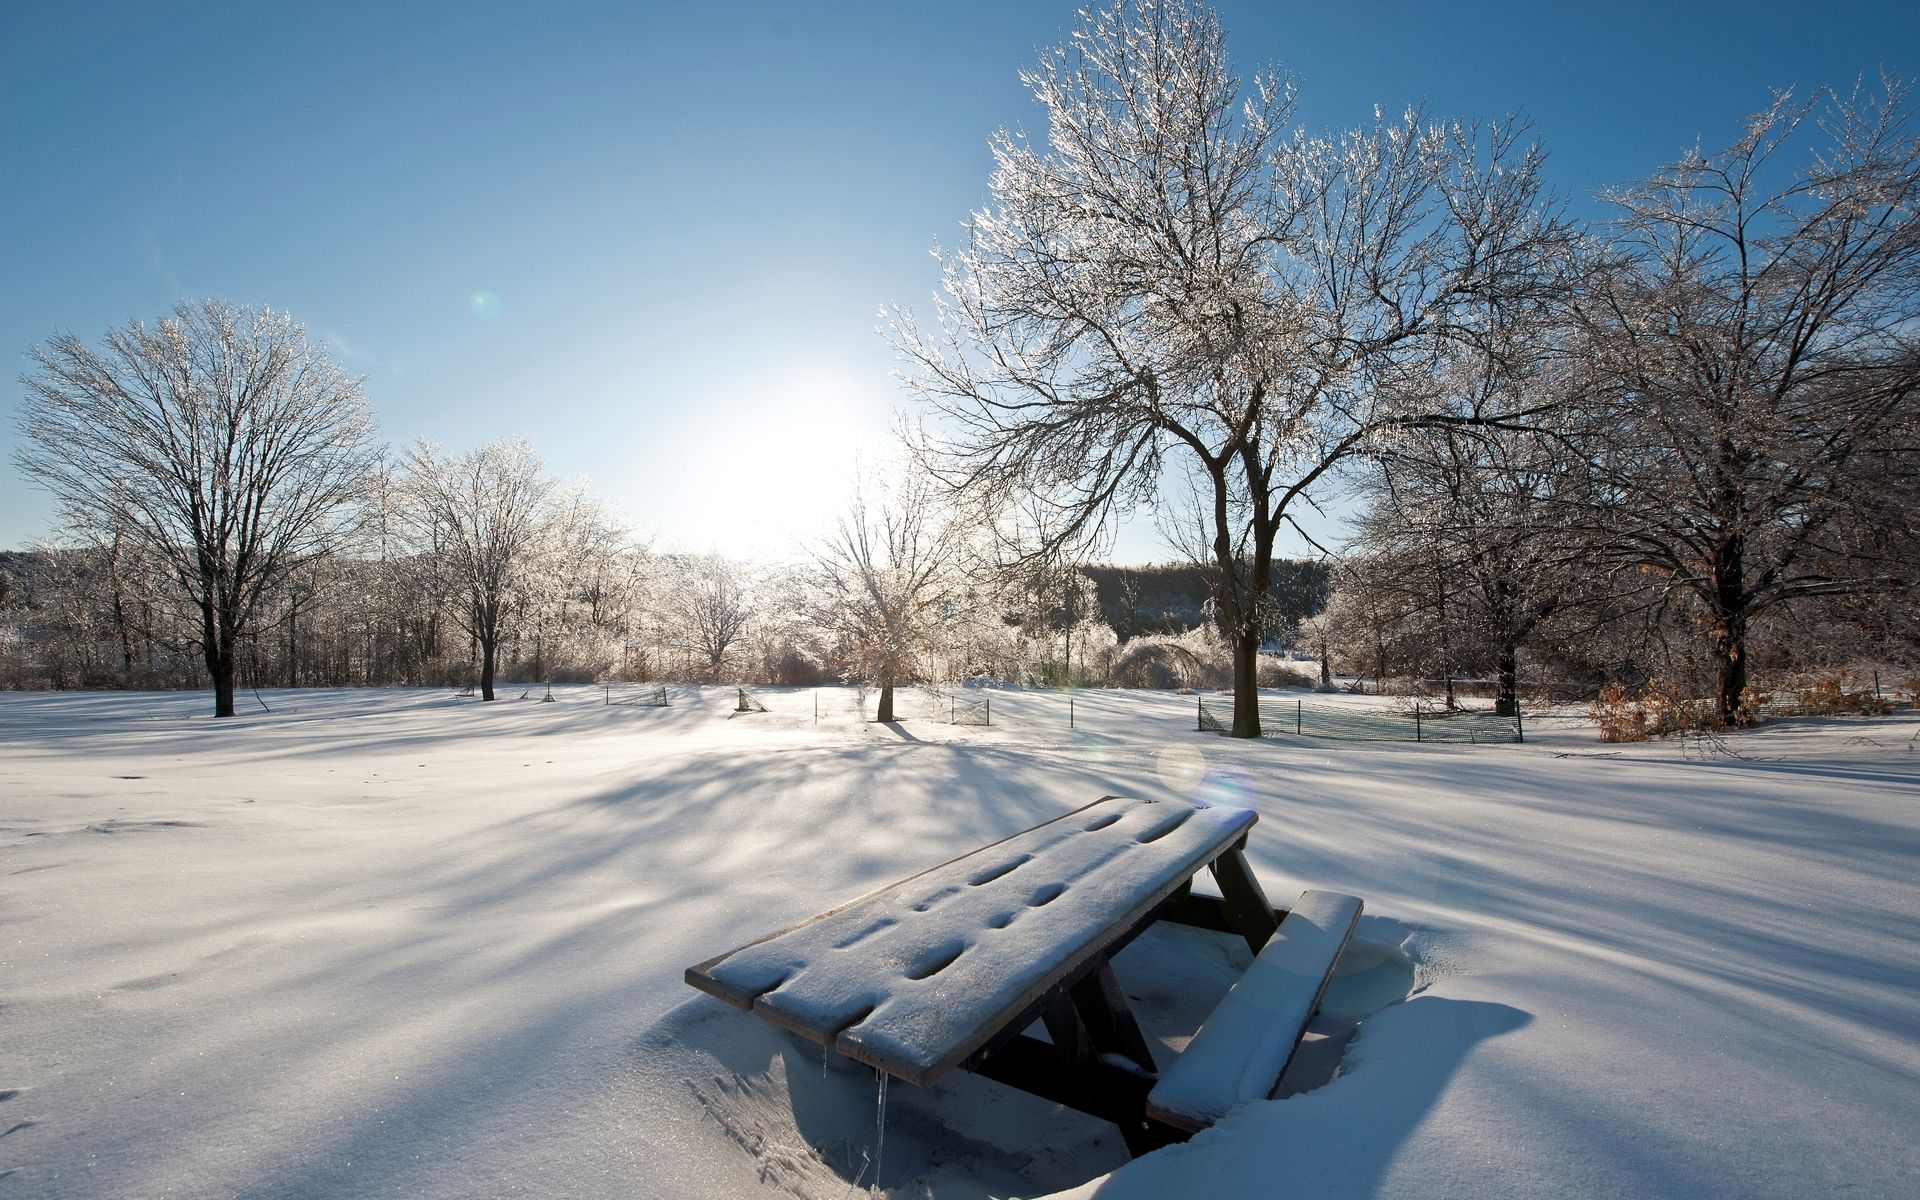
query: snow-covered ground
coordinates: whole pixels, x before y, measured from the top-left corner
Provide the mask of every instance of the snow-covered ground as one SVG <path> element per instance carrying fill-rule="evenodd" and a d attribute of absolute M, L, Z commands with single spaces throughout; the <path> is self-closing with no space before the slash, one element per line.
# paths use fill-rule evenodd
<path fill-rule="evenodd" d="M 876 1083 L 683 984 L 686 965 L 1107 793 L 1189 796 L 1258 809 L 1250 857 L 1278 903 L 1311 886 L 1356 893 L 1368 904 L 1346 975 L 1329 995 L 1329 1032 L 1360 1019 L 1335 1073 L 1336 1036 L 1290 1098 L 1247 1107 L 1189 1142 L 1129 1163 L 1110 1129 L 972 1077 L 889 1093 L 880 1181 L 893 1195 L 1304 1196 L 1912 1196 L 1920 1190 L 1920 717 L 1789 722 L 1711 746 L 1680 742 L 1603 748 L 1577 714 L 1533 718 L 1526 745 L 1478 748 L 1272 740 L 1251 745 L 1195 732 L 1191 695 L 1100 692 L 1065 694 L 993 690 L 991 728 L 936 724 L 943 701 L 911 692 L 899 726 L 861 725 L 848 690 L 802 691 L 756 690 L 772 712 L 732 716 L 733 690 L 673 688 L 670 709 L 606 706 L 598 688 L 484 705 L 435 692 L 266 692 L 272 710 L 215 723 L 205 695 L 0 695 L 0 1197 L 841 1196 L 873 1179 Z M 1171 929 L 1136 942 L 1119 965 L 1155 1036 L 1175 1049 L 1245 958 L 1225 938 Z"/>

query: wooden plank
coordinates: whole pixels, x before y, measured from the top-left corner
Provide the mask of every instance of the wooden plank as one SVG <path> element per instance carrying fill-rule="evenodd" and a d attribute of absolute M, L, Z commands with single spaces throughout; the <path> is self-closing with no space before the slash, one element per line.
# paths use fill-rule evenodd
<path fill-rule="evenodd" d="M 1147 1100 L 1146 1113 L 1150 1118 L 1191 1132 L 1212 1124 L 1236 1105 L 1268 1097 L 1281 1077 L 1364 908 L 1358 897 L 1310 890 L 1303 894 L 1273 939 L 1229 991 L 1177 1061 L 1163 1073 Z"/>
<path fill-rule="evenodd" d="M 1102 836 L 1067 842 L 1052 860 L 1010 927 L 1014 937 L 999 937 L 991 927 L 967 948 L 981 953 L 962 954 L 931 979 L 895 981 L 870 1014 L 838 1033 L 833 1045 L 843 1053 L 915 1083 L 929 1082 L 965 1058 L 1007 1024 L 1012 1015 L 1074 975 L 1144 918 L 1206 861 L 1241 835 L 1254 819 L 1251 812 L 1138 803 L 1115 822 L 1082 831 Z M 756 1001 L 756 1006 L 783 1007 L 790 985 Z M 996 908 L 989 888 L 964 897 L 981 907 Z M 880 938 L 911 944 L 906 936 L 891 937 L 891 929 Z M 1001 890 L 1013 890 L 1015 876 L 1009 873 Z"/>
<path fill-rule="evenodd" d="M 1054 824 L 1071 820 L 1118 797 L 1108 796 L 1053 819 L 936 865 L 907 878 L 853 898 L 833 908 L 773 932 L 688 968 L 682 976 L 686 983 L 742 1009 L 750 1009 L 756 993 L 733 987 L 713 974 L 713 968 L 742 952 L 774 941 L 827 920 L 898 889 L 907 887 L 930 876 Z"/>
<path fill-rule="evenodd" d="M 1257 818 L 1249 811 L 1110 797 L 690 969 L 687 981 L 855 1059 L 916 1084 L 929 1083 L 978 1050 L 1051 991 L 1085 975 L 1105 950 L 1142 923 L 1198 869 L 1243 837 Z"/>

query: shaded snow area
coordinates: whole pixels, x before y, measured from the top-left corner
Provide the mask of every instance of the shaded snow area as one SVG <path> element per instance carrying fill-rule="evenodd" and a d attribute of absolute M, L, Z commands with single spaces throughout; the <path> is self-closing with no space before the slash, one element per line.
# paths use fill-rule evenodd
<path fill-rule="evenodd" d="M 1194 732 L 1193 696 L 1108 692 L 1064 694 L 993 690 L 990 727 L 937 723 L 953 698 L 910 694 L 898 725 L 862 725 L 855 692 L 755 690 L 770 712 L 734 715 L 735 690 L 671 688 L 672 707 L 608 706 L 597 688 L 481 704 L 432 691 L 268 692 L 250 715 L 215 723 L 204 695 L 0 695 L 0 1197 L 845 1197 L 877 1182 L 888 1196 L 1713 1197 L 1920 1194 L 1920 719 L 1787 721 L 1722 742 L 1603 747 L 1576 715 L 1531 717 L 1526 745 L 1482 747 L 1230 739 Z M 1276 1099 L 1244 1106 L 1190 1141 L 1130 1162 L 1112 1128 L 965 1074 L 888 1089 L 882 1145 L 874 1076 L 684 985 L 686 966 L 1110 793 L 1254 807 L 1250 860 L 1278 904 L 1312 887 L 1361 895 L 1367 905 L 1341 973 Z M 1126 950 L 1116 970 L 1168 1062 L 1247 963 L 1245 946 L 1203 931 L 1160 927 Z"/>

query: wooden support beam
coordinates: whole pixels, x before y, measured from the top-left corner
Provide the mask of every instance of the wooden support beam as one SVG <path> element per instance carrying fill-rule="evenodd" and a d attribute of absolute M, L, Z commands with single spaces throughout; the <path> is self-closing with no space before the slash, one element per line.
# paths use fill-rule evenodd
<path fill-rule="evenodd" d="M 1278 927 L 1278 919 L 1246 860 L 1244 853 L 1245 838 L 1241 840 L 1211 863 L 1210 869 L 1222 893 L 1226 918 L 1233 932 L 1243 937 L 1255 954 L 1259 953 Z"/>
<path fill-rule="evenodd" d="M 1062 1074 L 1070 1090 L 1084 1090 L 1097 1053 L 1088 1029 L 1066 991 L 1063 989 L 1049 994 L 1042 1010 L 1042 1023 L 1046 1029 Z"/>
<path fill-rule="evenodd" d="M 1188 1138 L 1188 1133 L 1145 1118 L 1145 1103 L 1157 1077 L 1113 1056 L 1097 1056 L 1088 1063 L 1084 1079 L 1070 1083 L 1059 1071 L 1061 1056 L 1056 1046 L 1022 1034 L 969 1066 L 973 1073 L 1111 1123 L 1119 1129 L 1131 1153 L 1136 1156 Z"/>
<path fill-rule="evenodd" d="M 1127 999 L 1109 963 L 1103 963 L 1100 969 L 1070 990 L 1069 994 L 1096 1052 L 1120 1055 L 1146 1071 L 1153 1072 L 1157 1070 L 1150 1048 L 1128 1004 Z"/>
<path fill-rule="evenodd" d="M 1225 901 L 1221 897 L 1189 892 L 1175 897 L 1161 910 L 1160 920 L 1223 933 L 1239 933 L 1240 929 L 1229 920 Z M 1276 908 L 1271 911 L 1276 925 L 1287 916 L 1288 910 Z"/>

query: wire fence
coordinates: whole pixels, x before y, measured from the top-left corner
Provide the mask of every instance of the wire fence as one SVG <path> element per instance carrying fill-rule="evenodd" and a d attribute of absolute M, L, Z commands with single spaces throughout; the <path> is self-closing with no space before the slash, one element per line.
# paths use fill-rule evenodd
<path fill-rule="evenodd" d="M 604 686 L 605 704 L 609 706 L 621 705 L 669 707 L 666 689 L 663 685 L 645 685 L 617 684 Z"/>
<path fill-rule="evenodd" d="M 736 713 L 767 713 L 768 709 L 764 703 L 743 687 L 737 687 L 737 696 Z"/>
<path fill-rule="evenodd" d="M 1404 712 L 1312 705 L 1299 701 L 1261 701 L 1259 709 L 1263 737 L 1296 736 L 1361 741 L 1435 742 L 1474 745 L 1524 742 L 1524 720 L 1517 708 L 1510 717 L 1489 709 L 1415 710 Z M 1230 733 L 1230 714 L 1226 721 L 1207 706 L 1203 697 L 1196 697 L 1198 730 Z"/>
<path fill-rule="evenodd" d="M 1914 707 L 1910 702 L 1883 696 L 1877 691 L 1842 692 L 1835 689 L 1806 692 L 1780 691 L 1766 693 L 1747 709 L 1755 717 L 1785 717 L 1851 715 L 1884 715 Z M 1702 700 L 1699 705 L 1711 707 L 1712 701 Z"/>
<path fill-rule="evenodd" d="M 991 726 L 991 711 L 990 698 L 968 699 L 955 696 L 951 698 L 950 723 L 956 725 Z"/>

